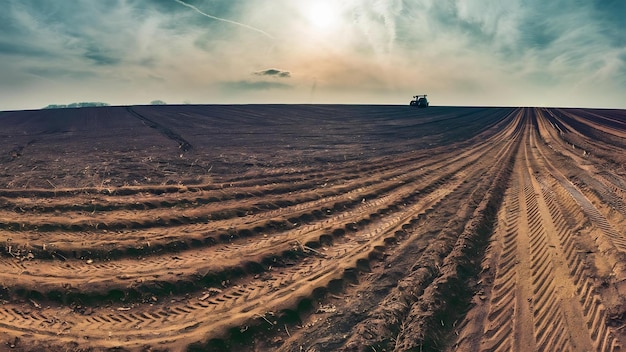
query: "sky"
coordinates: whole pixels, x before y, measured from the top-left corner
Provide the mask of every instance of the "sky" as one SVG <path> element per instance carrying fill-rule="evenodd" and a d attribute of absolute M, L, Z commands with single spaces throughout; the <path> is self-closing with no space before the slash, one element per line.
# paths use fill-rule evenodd
<path fill-rule="evenodd" d="M 38 109 L 50 104 L 95 101 L 118 105 L 148 104 L 155 99 L 171 104 L 311 103 L 316 104 L 408 104 L 414 94 L 428 94 L 431 105 L 468 106 L 545 106 L 626 108 L 626 0 L 215 0 L 1 0 L 0 5 L 0 110 Z"/>

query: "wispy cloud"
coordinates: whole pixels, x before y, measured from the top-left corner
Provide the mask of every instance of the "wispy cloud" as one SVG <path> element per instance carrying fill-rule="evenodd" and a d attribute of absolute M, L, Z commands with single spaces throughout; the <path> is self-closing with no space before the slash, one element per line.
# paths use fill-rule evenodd
<path fill-rule="evenodd" d="M 234 91 L 249 90 L 260 90 L 283 89 L 288 89 L 292 87 L 287 84 L 277 82 L 257 81 L 243 81 L 229 82 L 224 82 L 220 84 L 223 89 L 230 92 Z"/>

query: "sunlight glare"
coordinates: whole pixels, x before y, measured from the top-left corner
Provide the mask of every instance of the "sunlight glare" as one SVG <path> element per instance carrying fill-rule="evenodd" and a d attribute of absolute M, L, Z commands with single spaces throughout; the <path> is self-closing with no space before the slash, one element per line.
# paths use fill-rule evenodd
<path fill-rule="evenodd" d="M 306 10 L 307 15 L 308 19 L 311 24 L 315 29 L 324 31 L 329 30 L 336 26 L 338 23 L 339 18 L 336 9 L 334 9 L 330 2 L 316 1 L 310 8 Z"/>

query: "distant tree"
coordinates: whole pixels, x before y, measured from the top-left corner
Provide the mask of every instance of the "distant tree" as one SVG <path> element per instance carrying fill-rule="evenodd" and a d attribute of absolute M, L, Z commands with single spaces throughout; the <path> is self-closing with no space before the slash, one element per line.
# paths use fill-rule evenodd
<path fill-rule="evenodd" d="M 152 105 L 167 105 L 167 103 L 161 100 L 154 100 L 149 103 Z"/>
<path fill-rule="evenodd" d="M 66 105 L 50 104 L 49 105 L 43 108 L 44 109 L 51 109 L 64 108 L 68 106 Z"/>
<path fill-rule="evenodd" d="M 71 108 L 76 107 L 76 108 L 83 107 L 93 107 L 108 106 L 109 104 L 101 102 L 80 102 L 76 103 L 72 103 L 67 106 Z"/>
<path fill-rule="evenodd" d="M 43 108 L 46 109 L 69 108 L 93 107 L 109 106 L 109 104 L 108 103 L 100 102 L 74 102 L 76 103 L 66 104 L 51 104 Z"/>

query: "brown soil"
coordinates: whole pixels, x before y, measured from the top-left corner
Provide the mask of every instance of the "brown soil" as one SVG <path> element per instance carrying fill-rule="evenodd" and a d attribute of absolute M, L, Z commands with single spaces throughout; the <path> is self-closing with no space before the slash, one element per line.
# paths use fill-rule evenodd
<path fill-rule="evenodd" d="M 252 105 L 248 106 L 135 106 L 12 112 L 0 113 L 0 244 L 0 350 L 50 351 L 331 351 L 617 351 L 626 339 L 626 112 L 621 110 L 433 107 L 426 110 L 400 106 Z"/>

